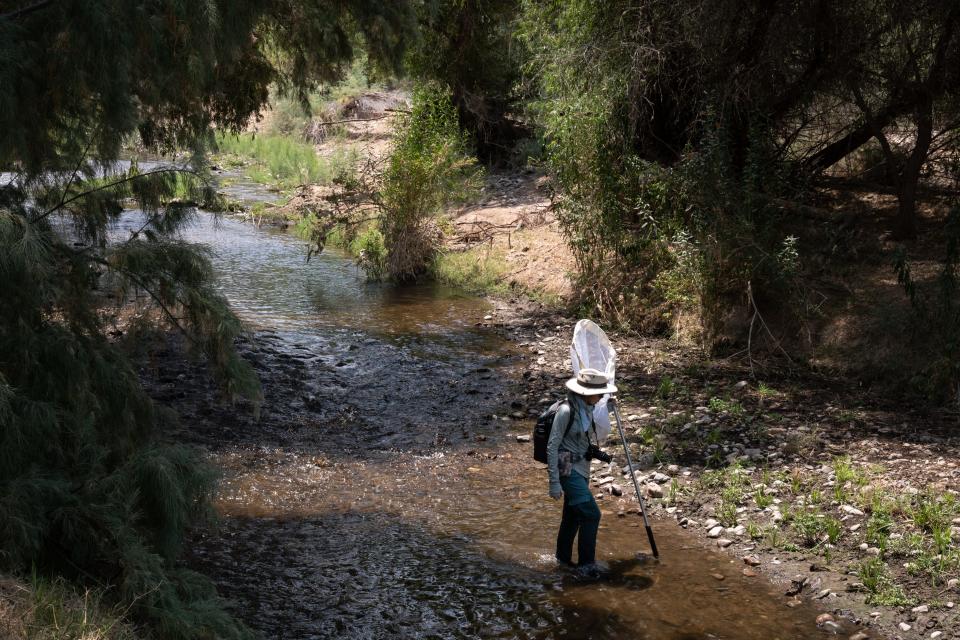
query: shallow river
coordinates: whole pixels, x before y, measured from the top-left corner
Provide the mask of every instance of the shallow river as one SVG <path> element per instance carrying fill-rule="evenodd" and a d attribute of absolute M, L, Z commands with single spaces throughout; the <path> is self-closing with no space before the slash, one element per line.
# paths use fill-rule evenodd
<path fill-rule="evenodd" d="M 694 538 L 671 522 L 654 522 L 662 560 L 643 563 L 635 554 L 648 549 L 639 517 L 604 503 L 597 556 L 611 568 L 608 580 L 583 584 L 554 568 L 552 550 L 560 508 L 546 496 L 545 472 L 511 436 L 532 424 L 491 419 L 490 414 L 506 412 L 521 388 L 518 351 L 479 324 L 488 308 L 485 302 L 441 287 L 395 288 L 366 284 L 349 259 L 330 251 L 306 263 L 304 243 L 284 234 L 202 214 L 184 237 L 210 246 L 223 293 L 253 331 L 242 350 L 263 376 L 265 397 L 261 419 L 255 421 L 247 410 L 224 407 L 215 393 L 190 367 L 176 365 L 156 371 L 155 395 L 176 404 L 184 426 L 178 437 L 205 446 L 225 474 L 216 503 L 222 519 L 216 529 L 198 534 L 186 560 L 214 579 L 238 616 L 265 638 L 554 638 L 737 639 L 808 638 L 817 636 L 814 610 L 785 607 L 782 590 L 741 574 L 743 564 L 702 549 Z M 130 213 L 117 230 L 118 237 L 138 223 L 137 213 Z"/>

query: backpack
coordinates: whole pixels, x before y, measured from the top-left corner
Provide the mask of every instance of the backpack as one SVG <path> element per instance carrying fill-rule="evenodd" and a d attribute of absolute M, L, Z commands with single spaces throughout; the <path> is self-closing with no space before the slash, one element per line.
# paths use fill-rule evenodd
<path fill-rule="evenodd" d="M 532 439 L 534 452 L 533 455 L 535 461 L 547 464 L 547 447 L 556 414 L 562 404 L 566 404 L 566 400 L 561 400 L 556 402 L 552 405 L 538 417 L 534 430 Z M 564 435 L 565 438 L 573 421 L 573 415 L 571 411 L 570 416 Z"/>

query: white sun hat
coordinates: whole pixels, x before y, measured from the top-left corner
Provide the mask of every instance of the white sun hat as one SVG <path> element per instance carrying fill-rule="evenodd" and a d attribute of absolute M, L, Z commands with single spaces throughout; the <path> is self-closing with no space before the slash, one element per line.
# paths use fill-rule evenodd
<path fill-rule="evenodd" d="M 584 368 L 577 372 L 576 376 L 565 383 L 568 389 L 580 395 L 602 395 L 616 393 L 618 388 L 611 383 L 608 375 L 598 370 L 591 368 Z"/>

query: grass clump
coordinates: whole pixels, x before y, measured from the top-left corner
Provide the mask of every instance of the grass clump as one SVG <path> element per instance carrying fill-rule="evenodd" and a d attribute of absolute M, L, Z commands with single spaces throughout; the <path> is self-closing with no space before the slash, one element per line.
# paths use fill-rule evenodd
<path fill-rule="evenodd" d="M 860 564 L 858 571 L 858 576 L 869 594 L 866 600 L 867 604 L 885 606 L 910 606 L 913 601 L 908 598 L 900 585 L 895 583 L 886 562 L 879 558 L 873 558 Z"/>
<path fill-rule="evenodd" d="M 118 605 L 110 603 L 104 591 L 100 589 L 79 590 L 62 579 L 49 580 L 33 576 L 29 583 L 0 576 L 0 637 L 10 640 L 136 640 L 139 636 L 124 618 L 124 611 Z"/>
<path fill-rule="evenodd" d="M 794 514 L 791 524 L 791 527 L 798 536 L 805 547 L 815 547 L 821 540 L 821 538 L 826 531 L 826 525 L 823 515 L 804 511 Z"/>
<path fill-rule="evenodd" d="M 474 293 L 495 294 L 506 294 L 509 290 L 509 284 L 503 280 L 508 270 L 502 251 L 489 251 L 482 247 L 466 251 L 454 252 L 442 252 L 437 255 L 433 267 L 434 276 L 438 281 L 458 287 Z"/>
<path fill-rule="evenodd" d="M 236 164 L 236 159 L 241 158 L 249 162 L 247 173 L 252 180 L 284 189 L 289 189 L 304 184 L 328 184 L 346 179 L 352 172 L 357 160 L 356 151 L 342 150 L 326 159 L 318 156 L 313 146 L 286 136 L 274 135 L 256 135 L 247 133 L 239 135 L 225 134 L 218 136 L 217 143 L 220 154 L 226 154 L 225 164 Z"/>

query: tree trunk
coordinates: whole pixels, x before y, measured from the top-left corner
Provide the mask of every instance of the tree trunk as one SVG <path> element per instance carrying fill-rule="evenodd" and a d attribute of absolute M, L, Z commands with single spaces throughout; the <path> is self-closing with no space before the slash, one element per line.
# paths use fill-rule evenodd
<path fill-rule="evenodd" d="M 897 239 L 911 239 L 917 236 L 917 225 L 916 202 L 921 171 L 927 160 L 932 138 L 933 119 L 932 98 L 924 101 L 916 116 L 917 128 L 917 138 L 915 146 L 910 156 L 904 163 L 898 186 L 898 201 L 899 205 L 894 234 Z"/>

